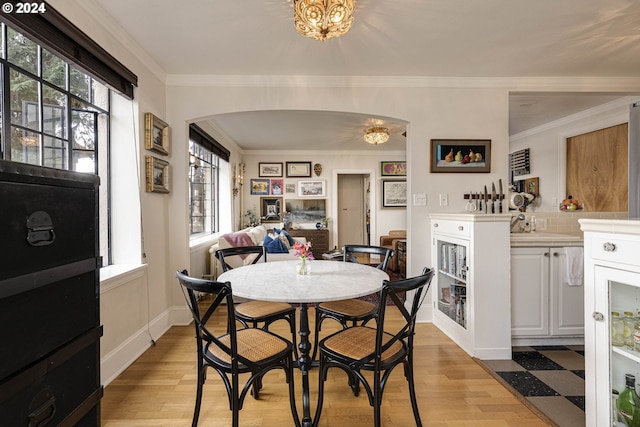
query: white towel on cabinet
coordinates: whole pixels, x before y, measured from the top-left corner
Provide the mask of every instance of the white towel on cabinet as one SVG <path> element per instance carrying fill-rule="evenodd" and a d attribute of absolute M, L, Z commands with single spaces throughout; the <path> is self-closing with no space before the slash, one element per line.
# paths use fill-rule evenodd
<path fill-rule="evenodd" d="M 584 270 L 584 262 L 583 247 L 565 247 L 566 261 L 566 266 L 567 284 L 570 286 L 583 286 Z"/>

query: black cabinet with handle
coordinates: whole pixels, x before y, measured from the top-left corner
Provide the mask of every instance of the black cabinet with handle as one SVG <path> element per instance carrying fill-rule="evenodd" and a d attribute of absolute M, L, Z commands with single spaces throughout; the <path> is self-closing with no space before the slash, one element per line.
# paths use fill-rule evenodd
<path fill-rule="evenodd" d="M 99 402 L 102 395 L 100 380 L 99 340 L 102 334 L 99 313 L 98 176 L 0 160 L 0 344 L 0 419 L 8 425 L 65 425 L 98 426 L 100 422 Z"/>

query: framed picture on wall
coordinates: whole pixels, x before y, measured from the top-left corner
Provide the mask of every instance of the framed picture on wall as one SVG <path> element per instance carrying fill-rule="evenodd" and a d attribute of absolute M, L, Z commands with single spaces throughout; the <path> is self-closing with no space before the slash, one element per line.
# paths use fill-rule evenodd
<path fill-rule="evenodd" d="M 298 196 L 305 197 L 326 197 L 326 181 L 322 180 L 317 180 L 315 181 L 298 181 Z"/>
<path fill-rule="evenodd" d="M 270 187 L 270 179 L 250 179 L 250 194 L 255 195 L 269 195 Z"/>
<path fill-rule="evenodd" d="M 286 211 L 289 215 L 290 222 L 309 223 L 315 223 L 320 222 L 323 218 L 327 217 L 326 208 L 326 199 L 286 199 Z"/>
<path fill-rule="evenodd" d="M 279 222 L 282 217 L 282 205 L 283 201 L 282 197 L 261 197 L 261 218 L 263 222 Z"/>
<path fill-rule="evenodd" d="M 406 161 L 381 161 L 381 176 L 406 176 L 406 172 L 407 166 Z"/>
<path fill-rule="evenodd" d="M 169 187 L 169 163 L 156 157 L 147 155 L 145 156 L 146 170 L 146 192 L 168 193 L 170 192 Z"/>
<path fill-rule="evenodd" d="M 282 195 L 284 191 L 284 181 L 281 179 L 271 179 L 270 182 L 270 194 L 273 195 Z"/>
<path fill-rule="evenodd" d="M 169 155 L 169 128 L 168 124 L 151 113 L 145 113 L 145 148 L 159 153 L 163 155 Z"/>
<path fill-rule="evenodd" d="M 259 177 L 283 177 L 283 163 L 262 163 L 262 162 L 258 164 L 259 172 Z"/>
<path fill-rule="evenodd" d="M 447 172 L 452 173 L 489 173 L 491 162 L 491 140 L 487 139 L 431 139 L 431 173 Z"/>
<path fill-rule="evenodd" d="M 287 177 L 311 177 L 311 162 L 286 162 L 287 173 Z"/>
<path fill-rule="evenodd" d="M 406 180 L 386 180 L 382 182 L 382 193 L 383 207 L 407 207 L 407 189 Z"/>

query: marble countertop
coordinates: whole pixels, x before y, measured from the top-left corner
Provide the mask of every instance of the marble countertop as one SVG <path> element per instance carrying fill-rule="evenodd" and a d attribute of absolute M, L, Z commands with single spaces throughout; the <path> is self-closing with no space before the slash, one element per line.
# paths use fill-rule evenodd
<path fill-rule="evenodd" d="M 532 232 L 528 233 L 511 233 L 510 237 L 511 247 L 538 247 L 543 246 L 554 247 L 583 246 L 583 239 L 582 235 L 556 233 L 538 232 Z"/>
<path fill-rule="evenodd" d="M 388 280 L 389 276 L 383 271 L 371 266 L 356 263 L 321 260 L 311 261 L 311 274 L 307 276 L 298 275 L 295 271 L 297 260 L 253 264 L 233 269 L 220 275 L 217 280 L 222 282 L 229 281 L 234 295 L 255 300 L 288 302 L 293 303 L 310 303 L 354 298 L 377 292 L 382 288 L 383 280 Z"/>

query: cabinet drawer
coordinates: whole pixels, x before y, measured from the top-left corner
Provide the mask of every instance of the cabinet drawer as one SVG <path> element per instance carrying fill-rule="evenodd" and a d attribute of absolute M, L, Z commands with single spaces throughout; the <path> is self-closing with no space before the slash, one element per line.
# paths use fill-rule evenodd
<path fill-rule="evenodd" d="M 0 383 L 0 415 L 3 425 L 13 426 L 42 425 L 99 425 L 98 403 L 102 393 L 99 381 L 99 343 L 100 329 L 96 328 L 7 381 Z"/>
<path fill-rule="evenodd" d="M 607 237 L 593 236 L 590 241 L 590 247 L 591 252 L 590 256 L 595 259 L 623 264 L 636 265 L 638 261 L 638 253 L 640 253 L 640 240 L 636 239 L 629 239 L 621 236 Z"/>
<path fill-rule="evenodd" d="M 437 220 L 432 221 L 433 232 L 443 234 L 447 234 L 452 236 L 465 237 L 470 236 L 471 230 L 470 224 L 462 222 L 455 221 Z"/>
<path fill-rule="evenodd" d="M 0 330 L 0 369 L 0 380 L 43 357 L 69 342 L 79 335 L 99 325 L 99 309 L 97 295 L 97 273 L 93 271 L 6 298 L 0 299 L 0 321 L 3 326 Z"/>
<path fill-rule="evenodd" d="M 97 257 L 97 177 L 92 175 L 50 170 L 46 168 L 32 168 L 28 165 L 12 165 L 4 161 L 0 166 L 0 199 L 3 207 L 0 211 L 0 228 L 2 239 L 0 250 L 0 280 L 24 275 L 83 260 Z"/>

